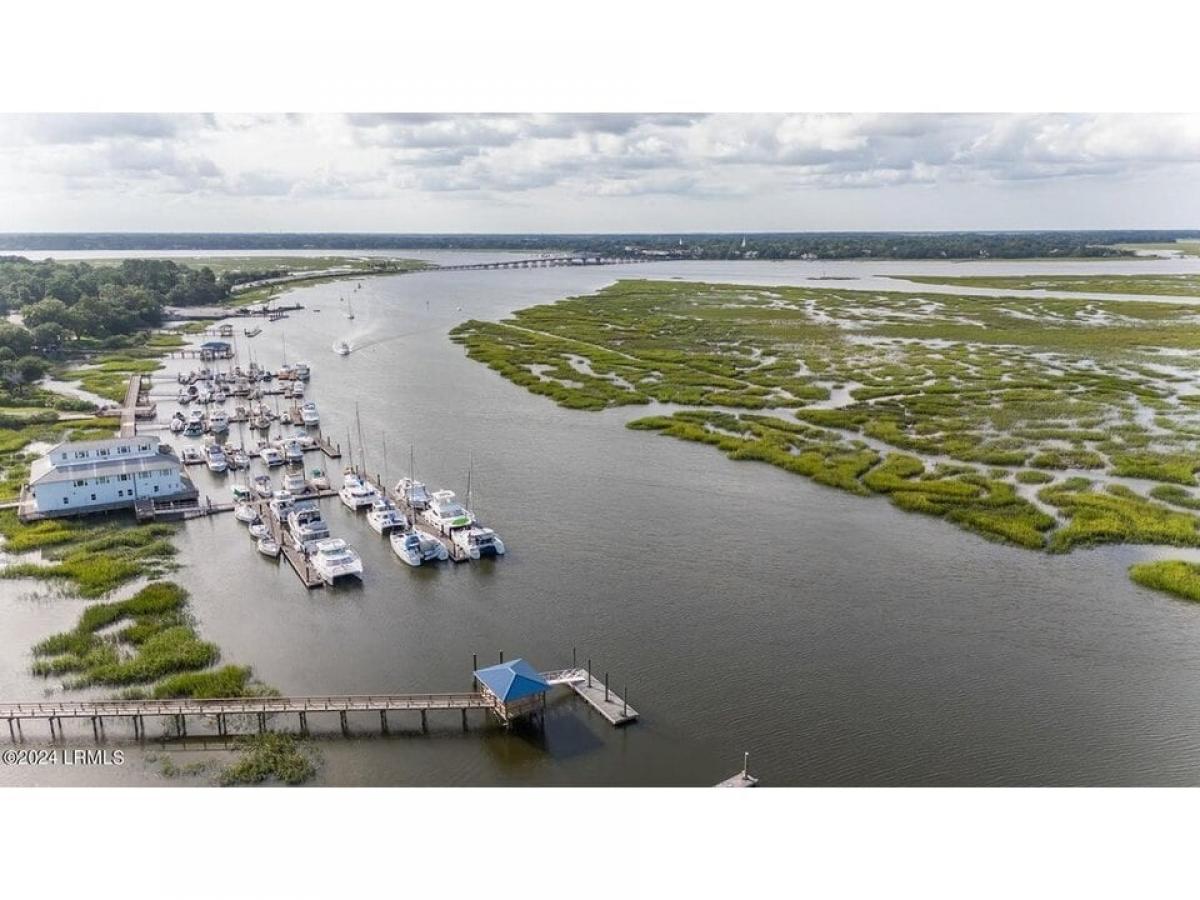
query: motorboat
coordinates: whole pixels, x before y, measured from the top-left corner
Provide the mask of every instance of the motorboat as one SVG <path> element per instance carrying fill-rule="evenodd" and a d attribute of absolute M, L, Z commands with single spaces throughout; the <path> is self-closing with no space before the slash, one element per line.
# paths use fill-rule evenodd
<path fill-rule="evenodd" d="M 367 521 L 371 528 L 381 535 L 386 536 L 395 531 L 407 529 L 409 524 L 405 516 L 395 505 L 392 501 L 381 497 L 372 504 L 366 515 Z"/>
<path fill-rule="evenodd" d="M 262 536 L 256 542 L 256 547 L 259 553 L 270 558 L 276 558 L 280 555 L 281 549 L 279 543 L 269 536 Z"/>
<path fill-rule="evenodd" d="M 345 356 L 351 354 L 351 347 L 346 341 L 339 341 L 334 346 L 334 352 L 340 355 Z"/>
<path fill-rule="evenodd" d="M 374 487 L 358 479 L 356 484 L 347 484 L 339 492 L 342 503 L 351 509 L 356 511 L 372 505 L 380 498 Z"/>
<path fill-rule="evenodd" d="M 185 406 L 191 402 L 192 396 L 190 392 L 185 388 L 181 388 L 178 392 L 176 398 L 178 403 Z"/>
<path fill-rule="evenodd" d="M 345 540 L 336 538 L 330 538 L 317 542 L 313 547 L 309 558 L 313 567 L 327 584 L 332 585 L 338 580 L 350 577 L 355 577 L 361 580 L 363 576 L 362 562 L 357 552 L 348 546 Z"/>
<path fill-rule="evenodd" d="M 225 472 L 228 467 L 227 459 L 221 447 L 216 444 L 209 444 L 204 449 L 204 455 L 209 470 L 215 473 Z"/>
<path fill-rule="evenodd" d="M 309 363 L 305 362 L 297 362 L 294 366 L 294 371 L 295 377 L 303 381 L 309 380 L 311 373 L 311 368 Z"/>
<path fill-rule="evenodd" d="M 182 450 L 180 458 L 185 465 L 190 464 L 195 464 L 203 462 L 204 458 L 200 451 L 194 447 L 187 447 Z"/>
<path fill-rule="evenodd" d="M 259 521 L 249 525 L 249 533 L 252 538 L 259 539 L 271 536 L 271 529 L 266 523 Z"/>
<path fill-rule="evenodd" d="M 330 531 L 327 524 L 323 519 L 319 506 L 313 501 L 302 501 L 294 505 L 287 515 L 287 523 L 289 532 L 296 543 L 302 547 L 330 537 Z"/>
<path fill-rule="evenodd" d="M 229 422 L 227 414 L 222 411 L 215 411 L 208 416 L 208 430 L 214 434 L 223 434 L 229 432 Z"/>
<path fill-rule="evenodd" d="M 304 449 L 299 443 L 293 439 L 286 439 L 281 443 L 280 448 L 283 457 L 286 463 L 291 464 L 302 464 L 304 457 Z"/>
<path fill-rule="evenodd" d="M 282 453 L 276 448 L 272 446 L 264 446 L 259 451 L 260 460 L 269 467 L 279 466 L 284 464 L 284 458 Z"/>
<path fill-rule="evenodd" d="M 236 520 L 248 525 L 253 524 L 260 521 L 260 517 L 256 509 L 247 503 L 243 502 L 235 506 L 234 515 Z"/>
<path fill-rule="evenodd" d="M 395 488 L 396 492 L 410 508 L 416 511 L 422 511 L 428 508 L 432 498 L 424 484 L 410 477 L 405 477 L 398 482 Z"/>
<path fill-rule="evenodd" d="M 470 559 L 477 560 L 484 557 L 499 556 L 504 555 L 505 551 L 504 544 L 493 529 L 476 525 L 472 525 L 466 528 L 457 529 L 452 534 L 452 539 L 456 547 L 463 551 Z"/>
<path fill-rule="evenodd" d="M 186 419 L 182 413 L 183 412 L 176 412 L 170 421 L 169 426 L 170 431 L 177 434 L 183 432 L 186 426 Z"/>
<path fill-rule="evenodd" d="M 231 494 L 235 503 L 243 503 L 251 501 L 254 497 L 254 492 L 248 486 L 240 484 L 235 484 L 231 486 Z"/>
<path fill-rule="evenodd" d="M 294 497 L 290 492 L 284 491 L 275 491 L 268 505 L 272 511 L 281 521 L 286 519 L 287 514 L 291 509 L 295 502 Z"/>
<path fill-rule="evenodd" d="M 284 476 L 282 483 L 282 488 L 294 494 L 305 493 L 308 489 L 308 484 L 302 473 L 292 473 Z"/>
<path fill-rule="evenodd" d="M 307 427 L 313 427 L 319 425 L 320 419 L 316 405 L 313 401 L 308 401 L 300 408 L 300 413 L 303 424 Z"/>
<path fill-rule="evenodd" d="M 249 467 L 251 461 L 248 453 L 243 448 L 237 448 L 230 456 L 232 463 L 234 467 L 240 469 Z"/>
<path fill-rule="evenodd" d="M 304 382 L 297 379 L 292 381 L 288 389 L 287 396 L 294 398 L 302 398 L 304 395 Z"/>
<path fill-rule="evenodd" d="M 321 468 L 315 468 L 310 471 L 310 476 L 309 481 L 312 487 L 317 490 L 328 490 L 330 485 L 328 478 Z"/>
<path fill-rule="evenodd" d="M 256 327 L 252 329 L 244 329 L 244 335 L 248 338 L 252 338 L 262 333 L 261 327 Z"/>
<path fill-rule="evenodd" d="M 423 562 L 443 561 L 447 560 L 449 555 L 445 546 L 434 537 L 415 531 L 409 532 L 393 532 L 390 536 L 390 543 L 397 556 L 408 565 L 415 567 L 420 566 Z"/>
<path fill-rule="evenodd" d="M 204 431 L 204 419 L 203 412 L 198 409 L 194 409 L 189 414 L 183 432 L 185 436 L 197 437 L 203 435 Z"/>
<path fill-rule="evenodd" d="M 212 393 L 212 402 L 217 403 L 224 403 L 228 397 L 226 393 L 220 386 Z"/>
<path fill-rule="evenodd" d="M 261 474 L 253 478 L 254 490 L 259 496 L 265 498 L 270 498 L 273 493 L 273 489 L 271 480 L 269 475 Z"/>
<path fill-rule="evenodd" d="M 441 532 L 445 533 L 452 529 L 473 525 L 475 521 L 473 514 L 456 500 L 454 492 L 447 490 L 433 491 L 428 507 L 421 514 L 422 518 Z"/>

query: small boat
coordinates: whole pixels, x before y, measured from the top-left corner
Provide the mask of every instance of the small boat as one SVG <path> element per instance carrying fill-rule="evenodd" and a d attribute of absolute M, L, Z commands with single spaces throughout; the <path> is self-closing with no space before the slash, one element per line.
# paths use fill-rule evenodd
<path fill-rule="evenodd" d="M 320 419 L 316 405 L 313 401 L 307 401 L 301 408 L 300 413 L 303 424 L 307 427 L 314 427 L 319 425 Z"/>
<path fill-rule="evenodd" d="M 235 503 L 246 503 L 253 499 L 254 493 L 248 486 L 244 485 L 235 484 L 231 486 L 231 493 Z"/>
<path fill-rule="evenodd" d="M 334 352 L 343 356 L 349 355 L 351 351 L 350 345 L 344 341 L 334 344 Z"/>
<path fill-rule="evenodd" d="M 434 538 L 416 531 L 410 532 L 393 532 L 390 536 L 390 543 L 397 556 L 408 565 L 415 567 L 420 566 L 423 562 L 444 561 L 448 559 L 448 552 L 443 544 Z"/>
<path fill-rule="evenodd" d="M 471 524 L 470 527 L 455 530 L 452 534 L 452 538 L 456 547 L 463 551 L 471 560 L 477 560 L 484 557 L 501 556 L 505 553 L 505 546 L 493 529 Z"/>
<path fill-rule="evenodd" d="M 262 333 L 261 327 L 255 327 L 252 329 L 244 329 L 244 335 L 248 338 L 252 338 Z"/>
<path fill-rule="evenodd" d="M 314 545 L 310 560 L 315 570 L 327 584 L 332 585 L 338 580 L 350 577 L 363 578 L 363 568 L 361 558 L 343 539 L 329 538 L 318 542 Z"/>
<path fill-rule="evenodd" d="M 200 452 L 194 447 L 185 447 L 181 453 L 181 461 L 185 464 L 193 464 L 203 462 L 204 458 Z"/>
<path fill-rule="evenodd" d="M 342 503 L 349 508 L 356 511 L 374 504 L 379 497 L 377 491 L 372 487 L 360 481 L 356 484 L 344 486 L 339 492 Z"/>
<path fill-rule="evenodd" d="M 227 414 L 222 411 L 217 411 L 210 414 L 208 418 L 208 430 L 214 434 L 223 434 L 229 432 L 229 423 Z"/>
<path fill-rule="evenodd" d="M 321 468 L 315 468 L 310 471 L 310 476 L 309 481 L 312 487 L 317 490 L 327 490 L 330 486 L 328 478 Z"/>
<path fill-rule="evenodd" d="M 259 553 L 267 557 L 276 558 L 280 555 L 281 549 L 279 543 L 269 536 L 262 536 L 256 542 L 256 547 Z"/>
<path fill-rule="evenodd" d="M 260 517 L 256 509 L 247 503 L 241 503 L 234 509 L 234 515 L 236 520 L 245 524 L 250 525 L 260 521 Z"/>
<path fill-rule="evenodd" d="M 355 320 L 355 315 L 353 311 L 352 304 L 351 302 L 347 301 L 347 307 L 346 318 L 350 320 Z"/>
<path fill-rule="evenodd" d="M 240 469 L 249 467 L 251 461 L 249 455 L 244 449 L 238 448 L 232 454 L 230 458 L 234 467 Z"/>
<path fill-rule="evenodd" d="M 185 406 L 191 402 L 192 396 L 190 392 L 185 388 L 181 388 L 177 395 L 177 402 Z"/>
<path fill-rule="evenodd" d="M 305 362 L 297 362 L 294 367 L 294 371 L 295 377 L 303 381 L 309 380 L 311 373 L 311 368 L 309 363 Z"/>
<path fill-rule="evenodd" d="M 386 536 L 395 531 L 402 531 L 407 529 L 409 524 L 405 516 L 389 499 L 379 498 L 372 505 L 366 516 L 367 521 L 371 528 L 382 536 Z"/>
<path fill-rule="evenodd" d="M 228 396 L 222 388 L 218 387 L 212 394 L 212 402 L 219 403 L 224 403 Z"/>
<path fill-rule="evenodd" d="M 398 482 L 395 488 L 397 494 L 401 496 L 406 504 L 413 510 L 420 511 L 428 509 L 431 498 L 424 484 L 410 477 L 405 477 Z"/>
<path fill-rule="evenodd" d="M 204 453 L 207 465 L 209 470 L 215 473 L 225 472 L 228 467 L 227 460 L 221 446 L 214 444 L 209 444 L 204 449 Z"/>
<path fill-rule="evenodd" d="M 252 538 L 259 539 L 271 536 L 271 530 L 269 526 L 261 521 L 250 524 L 249 533 Z"/>
<path fill-rule="evenodd" d="M 285 491 L 276 491 L 269 502 L 269 506 L 272 511 L 281 521 L 286 519 L 287 514 L 293 506 L 295 501 L 293 495 Z"/>
<path fill-rule="evenodd" d="M 269 468 L 285 464 L 283 455 L 277 448 L 270 446 L 265 446 L 258 451 L 261 459 Z"/>
<path fill-rule="evenodd" d="M 282 483 L 282 488 L 287 491 L 296 494 L 305 493 L 308 489 L 308 485 L 302 473 L 292 473 L 284 476 Z"/>
<path fill-rule="evenodd" d="M 180 433 L 186 428 L 186 420 L 181 412 L 176 412 L 169 424 L 169 428 L 172 433 Z"/>
<path fill-rule="evenodd" d="M 271 480 L 269 476 L 263 474 L 254 477 L 253 482 L 255 491 L 260 497 L 267 498 L 271 497 L 273 493 L 273 489 Z"/>
<path fill-rule="evenodd" d="M 291 464 L 302 464 L 304 457 L 304 449 L 300 443 L 293 439 L 288 440 L 284 440 L 280 446 L 280 450 L 286 463 Z"/>

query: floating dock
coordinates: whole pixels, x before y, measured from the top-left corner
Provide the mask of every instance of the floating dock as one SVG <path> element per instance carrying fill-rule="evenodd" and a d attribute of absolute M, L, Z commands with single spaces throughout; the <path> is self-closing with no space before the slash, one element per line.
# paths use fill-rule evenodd
<path fill-rule="evenodd" d="M 748 773 L 748 760 L 749 754 L 747 751 L 744 755 L 743 769 L 738 773 L 718 783 L 715 787 L 728 788 L 749 788 L 758 786 L 758 779 Z"/>
<path fill-rule="evenodd" d="M 575 668 L 542 674 L 549 685 L 566 685 L 614 726 L 621 726 L 637 720 L 638 714 L 636 710 L 629 706 L 626 699 L 616 694 L 607 683 L 597 678 L 586 668 Z"/>

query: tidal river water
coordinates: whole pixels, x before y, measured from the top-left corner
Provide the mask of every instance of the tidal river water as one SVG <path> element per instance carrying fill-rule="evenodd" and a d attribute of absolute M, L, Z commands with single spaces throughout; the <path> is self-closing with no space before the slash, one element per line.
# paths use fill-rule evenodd
<path fill-rule="evenodd" d="M 309 361 L 323 429 L 343 445 L 363 434 L 368 468 L 394 482 L 408 467 L 410 445 L 423 482 L 464 492 L 471 464 L 473 506 L 509 547 L 502 560 L 409 569 L 358 515 L 324 500 L 332 530 L 360 550 L 367 574 L 361 587 L 306 591 L 290 569 L 260 557 L 240 526 L 228 515 L 190 521 L 180 531 L 180 581 L 188 588 L 202 635 L 220 646 L 227 662 L 251 664 L 262 681 L 291 694 L 453 691 L 469 687 L 472 653 L 484 664 L 521 655 L 543 670 L 589 660 L 642 715 L 637 723 L 618 731 L 569 694 L 551 702 L 543 730 L 504 731 L 475 718 L 464 734 L 457 713 L 430 714 L 430 734 L 420 735 L 415 713 L 393 715 L 392 736 L 381 737 L 375 717 L 354 721 L 355 738 L 342 738 L 331 715 L 318 782 L 341 785 L 710 785 L 733 773 L 750 750 L 752 771 L 767 785 L 1145 785 L 1200 784 L 1200 609 L 1135 587 L 1125 575 L 1131 561 L 1180 553 L 1126 546 L 1050 556 L 994 544 L 937 520 L 901 512 L 879 498 L 856 498 L 765 465 L 732 462 L 712 449 L 622 427 L 642 410 L 589 413 L 562 409 L 468 360 L 446 332 L 465 318 L 497 319 L 516 308 L 590 292 L 622 276 L 784 284 L 830 275 L 895 289 L 881 274 L 1196 271 L 1196 263 L 1173 261 L 1056 264 L 670 263 L 624 267 L 417 274 L 311 286 L 290 294 L 308 308 L 236 342 L 242 362 Z M 81 603 L 51 597 L 32 583 L 0 582 L 0 685 L 7 699 L 37 699 L 47 686 L 28 674 L 32 642 L 73 622 Z M 0 783 L 164 783 L 135 753 L 130 765 L 78 774 L 0 771 Z M 201 491 L 225 500 L 228 478 L 192 468 Z M 162 410 L 172 410 L 174 360 L 160 384 Z M 356 349 L 341 358 L 330 347 L 344 338 Z M 356 318 L 348 321 L 341 297 L 351 298 Z"/>

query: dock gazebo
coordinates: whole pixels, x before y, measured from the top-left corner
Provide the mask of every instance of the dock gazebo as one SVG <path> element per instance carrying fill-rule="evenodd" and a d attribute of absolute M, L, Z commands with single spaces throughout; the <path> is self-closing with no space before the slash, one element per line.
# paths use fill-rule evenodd
<path fill-rule="evenodd" d="M 477 670 L 473 673 L 475 684 L 480 693 L 490 702 L 497 716 L 507 727 L 517 718 L 545 708 L 545 696 L 551 685 L 533 666 L 523 659 L 519 658 Z"/>

